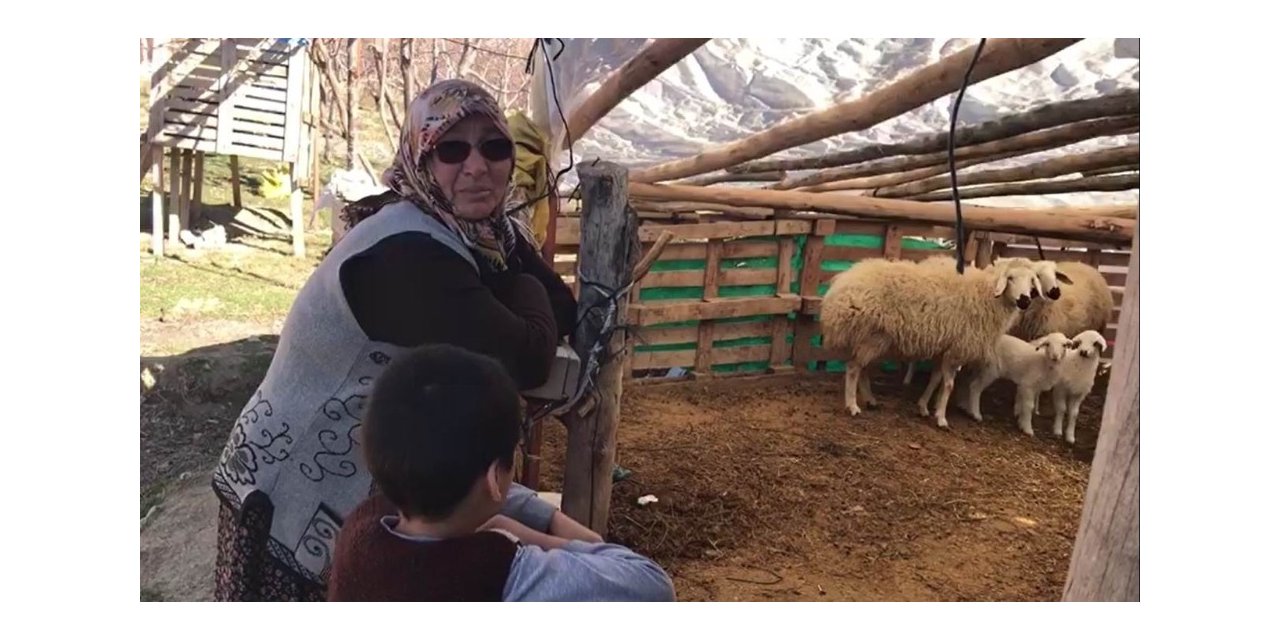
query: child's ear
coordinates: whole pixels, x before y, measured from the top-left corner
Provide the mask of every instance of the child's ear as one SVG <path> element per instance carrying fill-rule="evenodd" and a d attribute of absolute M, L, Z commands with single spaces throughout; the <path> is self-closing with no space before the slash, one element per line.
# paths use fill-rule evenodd
<path fill-rule="evenodd" d="M 496 459 L 489 467 L 486 474 L 486 490 L 489 496 L 494 502 L 501 503 L 505 500 L 505 491 L 501 481 L 501 471 L 499 463 Z"/>

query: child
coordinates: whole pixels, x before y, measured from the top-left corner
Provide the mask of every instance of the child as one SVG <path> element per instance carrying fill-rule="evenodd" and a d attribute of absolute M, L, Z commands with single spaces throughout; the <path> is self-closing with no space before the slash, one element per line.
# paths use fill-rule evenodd
<path fill-rule="evenodd" d="M 656 563 L 621 546 L 603 543 L 598 535 L 564 515 L 527 488 L 511 483 L 521 417 L 517 389 L 500 364 L 490 358 L 448 345 L 430 345 L 401 356 L 377 379 L 367 406 L 362 429 L 362 452 L 379 491 L 347 516 L 339 534 L 327 590 L 330 601 L 673 601 L 674 591 L 670 579 Z"/>

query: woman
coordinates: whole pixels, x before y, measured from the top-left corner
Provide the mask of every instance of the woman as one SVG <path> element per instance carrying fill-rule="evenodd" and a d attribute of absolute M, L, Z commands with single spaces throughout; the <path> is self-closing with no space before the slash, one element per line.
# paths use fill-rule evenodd
<path fill-rule="evenodd" d="M 214 475 L 213 486 L 221 501 L 215 595 L 216 600 L 322 600 L 335 536 L 344 516 L 371 492 L 371 479 L 360 458 L 359 433 L 364 400 L 381 369 L 407 349 L 426 343 L 449 343 L 498 358 L 522 388 L 539 387 L 548 377 L 558 339 L 570 333 L 577 306 L 570 290 L 541 259 L 526 228 L 506 214 L 514 166 L 512 139 L 495 100 L 478 85 L 451 79 L 429 87 L 412 103 L 393 164 L 382 177 L 390 191 L 351 204 L 344 214 L 350 229 L 318 266 L 293 303 L 267 375 L 237 421 Z M 508 509 L 532 509 L 548 519 L 553 509 L 525 490 Z"/>

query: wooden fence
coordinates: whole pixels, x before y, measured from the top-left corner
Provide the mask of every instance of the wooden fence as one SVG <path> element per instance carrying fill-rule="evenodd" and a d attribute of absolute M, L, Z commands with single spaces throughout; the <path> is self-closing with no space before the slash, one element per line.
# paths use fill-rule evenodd
<path fill-rule="evenodd" d="M 830 280 L 858 260 L 875 257 L 918 261 L 937 254 L 954 255 L 954 251 L 933 239 L 953 239 L 953 229 L 945 227 L 812 218 L 779 217 L 769 220 L 694 222 L 644 220 L 638 234 L 646 251 L 665 229 L 676 236 L 632 293 L 628 322 L 633 327 L 628 352 L 631 375 L 661 374 L 676 367 L 702 373 L 788 371 L 800 366 L 812 370 L 842 370 L 844 354 L 823 348 L 817 314 Z M 1098 267 L 1110 286 L 1117 305 L 1105 335 L 1113 344 L 1129 259 L 1129 248 L 1045 239 L 1040 243 L 1046 259 L 1083 262 Z M 984 266 L 996 257 L 1039 257 L 1034 238 L 974 231 L 965 246 L 968 263 Z M 574 279 L 579 234 L 578 217 L 561 217 L 557 225 L 556 271 L 576 290 Z"/>

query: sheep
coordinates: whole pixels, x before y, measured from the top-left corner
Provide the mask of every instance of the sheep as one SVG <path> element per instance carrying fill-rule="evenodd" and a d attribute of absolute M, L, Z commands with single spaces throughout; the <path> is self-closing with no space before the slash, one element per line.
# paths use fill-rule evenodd
<path fill-rule="evenodd" d="M 1033 262 L 1043 296 L 1034 295 L 1030 308 L 1023 312 L 1009 334 L 1027 341 L 1052 333 L 1061 333 L 1070 337 L 1088 329 L 1103 331 L 1112 315 L 1114 304 L 1113 297 L 1104 277 L 1096 268 L 1081 262 L 1041 260 Z M 954 258 L 946 256 L 935 256 L 922 261 L 922 265 L 932 268 L 954 270 Z M 909 385 L 914 373 L 914 363 L 910 363 L 903 384 Z M 1022 258 L 998 258 L 987 270 L 1008 260 L 1026 260 Z M 1040 415 L 1040 403 L 1038 394 L 1034 403 L 1034 414 Z M 1059 283 L 1069 285 L 1060 288 Z"/>
<path fill-rule="evenodd" d="M 978 367 L 976 375 L 969 382 L 967 398 L 963 395 L 959 407 L 975 420 L 981 422 L 980 400 L 982 392 L 998 379 L 1009 379 L 1017 384 L 1017 394 L 1014 406 L 1014 415 L 1022 432 L 1033 436 L 1032 421 L 1032 412 L 1035 400 L 1041 393 L 1052 389 L 1059 380 L 1059 370 L 1067 349 L 1072 345 L 1072 340 L 1062 333 L 1052 333 L 1029 342 L 1008 334 L 998 337 L 992 358 Z"/>
<path fill-rule="evenodd" d="M 1042 307 L 1048 302 L 1041 299 L 1040 292 L 1044 291 L 1049 299 L 1056 300 L 1060 295 L 1055 262 L 1046 260 L 1032 262 L 1037 275 L 1039 287 L 1032 292 L 1033 303 L 1031 308 Z M 956 264 L 955 257 L 948 255 L 933 255 L 919 262 L 922 267 L 948 271 L 954 271 Z M 907 367 L 903 382 L 903 386 L 909 386 L 914 377 L 915 367 L 915 361 L 907 362 Z M 995 264 L 1008 260 L 1008 258 L 996 259 Z M 991 269 L 990 265 L 984 269 Z M 1064 278 L 1064 282 L 1070 282 Z"/>
<path fill-rule="evenodd" d="M 955 371 L 964 363 L 986 361 L 999 335 L 1005 334 L 1017 319 L 1018 309 L 1028 308 L 1037 280 L 1029 260 L 1007 262 L 992 270 L 970 270 L 964 275 L 923 267 L 915 262 L 868 259 L 835 276 L 821 304 L 820 319 L 825 344 L 852 351 L 846 366 L 845 403 L 852 416 L 860 414 L 859 399 L 874 405 L 868 377 L 862 371 L 879 358 L 885 356 L 900 359 L 939 359 L 927 392 L 917 403 L 922 416 L 929 416 L 928 400 L 940 382 L 943 389 L 934 407 L 938 427 L 947 427 L 946 410 L 954 384 Z"/>
<path fill-rule="evenodd" d="M 1065 413 L 1067 421 L 1065 440 L 1067 444 L 1075 444 L 1075 429 L 1079 408 L 1085 398 L 1090 392 L 1095 382 L 1101 356 L 1108 344 L 1102 334 L 1094 330 L 1085 330 L 1074 337 L 1059 369 L 1059 380 L 1052 389 L 1055 411 L 1053 431 L 1055 437 L 1061 437 L 1063 433 L 1062 424 Z"/>
<path fill-rule="evenodd" d="M 1104 331 L 1113 311 L 1114 301 L 1106 280 L 1097 269 L 1084 263 L 1069 261 L 1059 262 L 1041 261 L 1037 264 L 1054 265 L 1054 268 L 1040 267 L 1037 271 L 1045 288 L 1046 298 L 1032 304 L 1009 333 L 1025 340 L 1057 332 L 1072 336 L 1089 329 Z M 1053 292 L 1057 290 L 1056 284 L 1049 281 L 1056 276 L 1056 280 L 1071 286 L 1061 288 L 1060 295 Z"/>

